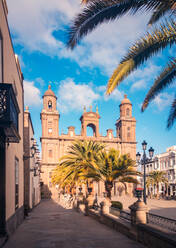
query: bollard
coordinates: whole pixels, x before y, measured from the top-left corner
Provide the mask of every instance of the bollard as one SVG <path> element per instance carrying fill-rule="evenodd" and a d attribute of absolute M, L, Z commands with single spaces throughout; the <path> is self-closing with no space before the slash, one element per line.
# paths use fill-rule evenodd
<path fill-rule="evenodd" d="M 146 224 L 147 222 L 147 217 L 146 213 L 148 212 L 148 208 L 143 201 L 137 200 L 139 201 L 137 201 L 128 208 L 131 210 L 131 224 L 134 225 L 142 223 L 140 224 Z"/>

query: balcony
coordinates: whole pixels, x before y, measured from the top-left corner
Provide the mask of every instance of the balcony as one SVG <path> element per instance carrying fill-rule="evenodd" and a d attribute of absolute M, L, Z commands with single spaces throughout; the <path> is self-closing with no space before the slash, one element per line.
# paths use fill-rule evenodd
<path fill-rule="evenodd" d="M 19 143 L 20 139 L 18 128 L 18 116 L 20 111 L 18 105 L 15 94 L 13 89 L 12 84 L 0 83 L 0 128 L 3 129 L 6 137 L 6 142 L 11 143 Z"/>

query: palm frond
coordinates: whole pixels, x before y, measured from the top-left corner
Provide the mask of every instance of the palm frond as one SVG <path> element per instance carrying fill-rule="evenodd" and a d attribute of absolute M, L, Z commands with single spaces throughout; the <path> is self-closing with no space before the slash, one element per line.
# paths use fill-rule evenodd
<path fill-rule="evenodd" d="M 82 13 L 78 14 L 78 15 L 73 22 L 73 24 L 70 28 L 68 34 L 68 39 L 67 46 L 72 49 L 73 49 L 82 37 L 83 37 L 93 30 L 100 24 L 104 22 L 112 21 L 124 15 L 129 12 L 129 13 L 133 15 L 137 12 L 142 10 L 149 11 L 157 9 L 159 5 L 160 5 L 162 0 L 97 0 L 93 1 L 87 1 L 90 3 L 83 9 Z"/>
<path fill-rule="evenodd" d="M 127 182 L 128 183 L 139 184 L 139 181 L 136 179 L 132 177 L 124 177 L 120 179 L 119 178 L 119 182 Z"/>
<path fill-rule="evenodd" d="M 169 20 L 165 24 L 161 24 L 160 27 L 155 29 L 152 33 L 148 33 L 133 45 L 129 50 L 127 54 L 122 60 L 110 79 L 107 86 L 107 92 L 105 93 L 109 94 L 114 90 L 116 86 L 118 86 L 123 79 L 127 77 L 130 73 L 136 69 L 147 60 L 152 56 L 154 55 L 165 48 L 169 45 L 171 46 L 176 43 L 176 24 L 173 20 Z"/>
<path fill-rule="evenodd" d="M 170 59 L 170 60 L 167 66 L 166 67 L 161 73 L 155 81 L 153 85 L 147 94 L 143 103 L 142 108 L 141 110 L 144 111 L 147 107 L 150 101 L 151 102 L 161 91 L 172 83 L 176 76 L 176 58 L 173 59 Z"/>
<path fill-rule="evenodd" d="M 155 9 L 153 12 L 151 17 L 148 23 L 150 25 L 151 25 L 157 22 L 161 17 L 165 16 L 165 15 L 170 13 L 172 16 L 174 8 L 176 7 L 174 7 L 175 5 L 175 1 L 173 0 L 169 0 L 171 1 L 160 1 L 160 3 Z"/>
<path fill-rule="evenodd" d="M 167 123 L 167 127 L 168 129 L 172 127 L 174 122 L 176 118 L 176 96 L 172 104 L 169 115 Z"/>

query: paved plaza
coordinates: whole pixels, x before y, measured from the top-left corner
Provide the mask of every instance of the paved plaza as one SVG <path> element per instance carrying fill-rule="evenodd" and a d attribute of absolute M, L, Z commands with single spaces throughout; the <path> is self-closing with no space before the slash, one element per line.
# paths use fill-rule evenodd
<path fill-rule="evenodd" d="M 163 200 L 151 199 L 147 199 L 147 205 L 149 209 L 149 212 L 155 214 L 160 215 L 165 217 L 175 219 L 176 221 L 176 200 Z M 113 197 L 112 200 L 116 200 L 122 202 L 125 211 L 129 211 L 129 209 L 128 207 L 138 199 L 127 196 L 122 196 L 120 197 Z"/>
<path fill-rule="evenodd" d="M 4 248 L 108 248 L 121 248 L 119 247 L 128 248 L 140 248 L 144 247 L 144 246 L 134 241 L 129 239 L 125 236 L 96 221 L 93 219 L 75 211 L 71 209 L 65 209 L 60 206 L 56 203 L 51 200 L 45 200 L 40 203 L 30 214 L 30 215 L 16 231 L 15 233 L 6 244 Z"/>

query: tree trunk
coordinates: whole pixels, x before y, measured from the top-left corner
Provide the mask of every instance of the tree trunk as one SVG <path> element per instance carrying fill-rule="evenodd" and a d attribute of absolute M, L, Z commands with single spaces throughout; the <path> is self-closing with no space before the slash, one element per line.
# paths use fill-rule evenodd
<path fill-rule="evenodd" d="M 113 182 L 107 181 L 105 181 L 105 189 L 107 193 L 107 197 L 111 200 L 111 193 L 113 186 Z"/>
<path fill-rule="evenodd" d="M 157 183 L 156 187 L 157 185 L 157 199 L 159 199 L 159 184 Z"/>

